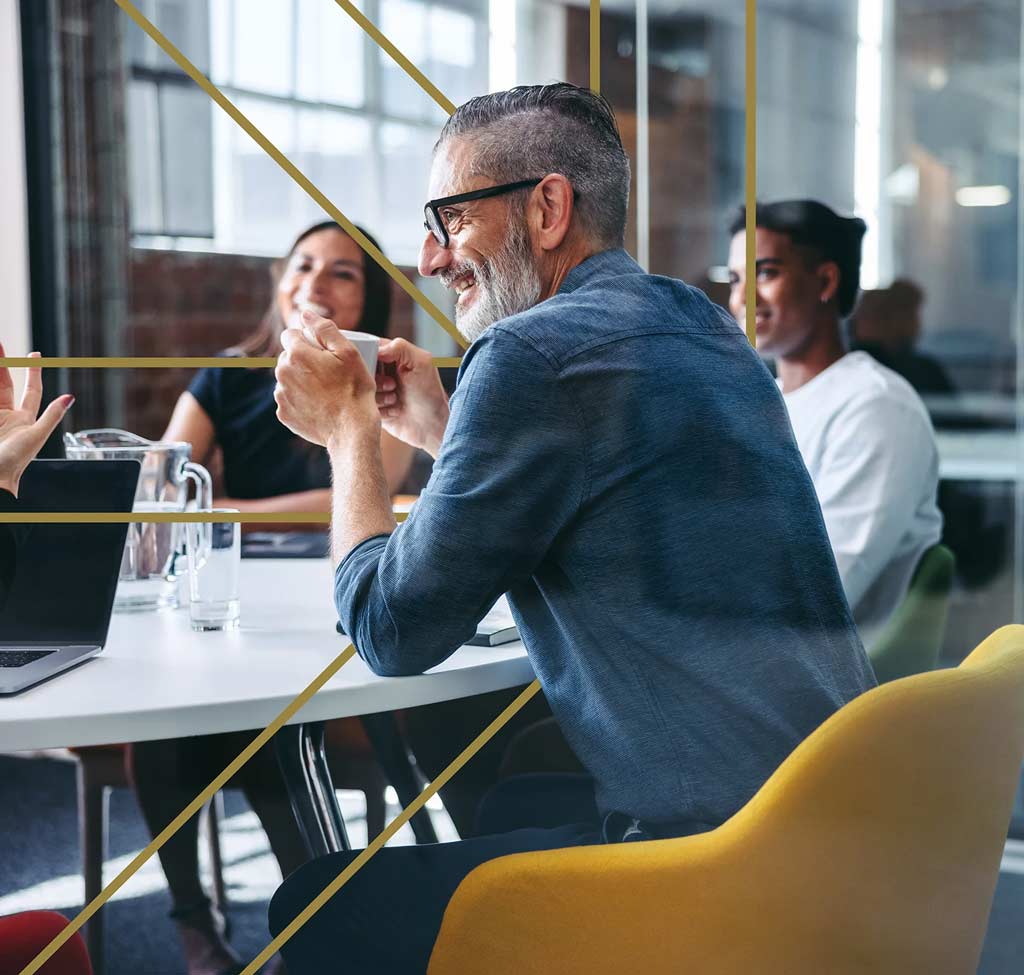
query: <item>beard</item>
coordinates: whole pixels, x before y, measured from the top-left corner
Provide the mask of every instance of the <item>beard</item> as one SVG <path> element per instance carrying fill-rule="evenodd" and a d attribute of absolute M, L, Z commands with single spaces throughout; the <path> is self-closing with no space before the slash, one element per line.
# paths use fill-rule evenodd
<path fill-rule="evenodd" d="M 516 221 L 510 225 L 511 231 L 496 254 L 481 261 L 465 261 L 442 274 L 442 282 L 447 286 L 467 272 L 472 272 L 477 293 L 471 306 L 463 312 L 456 307 L 456 328 L 471 344 L 496 322 L 537 305 L 541 292 L 541 283 L 530 246 L 529 238 L 524 222 Z"/>

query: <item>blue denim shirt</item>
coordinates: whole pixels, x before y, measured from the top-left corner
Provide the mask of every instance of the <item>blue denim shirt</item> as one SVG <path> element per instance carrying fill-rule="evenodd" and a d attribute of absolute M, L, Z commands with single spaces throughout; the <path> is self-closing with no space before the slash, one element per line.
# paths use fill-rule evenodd
<path fill-rule="evenodd" d="M 793 748 L 833 711 L 875 683 L 842 590 L 813 487 L 794 440 L 780 392 L 735 321 L 698 291 L 677 280 L 647 274 L 620 249 L 595 255 L 572 270 L 556 296 L 490 327 L 465 355 L 445 437 L 430 482 L 409 517 L 392 535 L 372 537 L 353 550 L 336 571 L 336 603 L 341 620 L 363 659 L 380 675 L 418 674 L 437 664 L 473 635 L 477 623 L 500 594 L 507 593 L 531 661 L 560 727 L 596 782 L 598 806 L 654 822 L 685 819 L 716 826 L 744 804 Z"/>

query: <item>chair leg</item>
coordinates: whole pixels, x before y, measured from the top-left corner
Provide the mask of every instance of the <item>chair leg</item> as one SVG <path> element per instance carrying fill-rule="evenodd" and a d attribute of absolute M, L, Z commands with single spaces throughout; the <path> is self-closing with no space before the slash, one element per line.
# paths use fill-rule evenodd
<path fill-rule="evenodd" d="M 393 714 L 389 712 L 382 712 L 377 714 L 365 715 L 360 718 L 383 772 L 394 788 L 403 807 L 408 807 L 418 796 L 422 787 L 421 781 L 422 775 L 416 767 Z M 409 821 L 418 843 L 437 843 L 438 839 L 427 809 L 422 807 Z"/>
<path fill-rule="evenodd" d="M 212 898 L 214 906 L 223 914 L 227 908 L 226 890 L 223 872 L 223 862 L 219 830 L 220 822 L 223 817 L 223 794 L 218 791 L 207 806 L 205 821 L 212 877 Z"/>
<path fill-rule="evenodd" d="M 109 790 L 103 785 L 92 780 L 86 762 L 79 762 L 78 767 L 78 795 L 80 834 L 85 892 L 85 903 L 89 904 L 102 890 L 103 867 L 107 844 L 108 806 Z M 104 965 L 104 916 L 102 908 L 94 914 L 87 923 L 85 934 L 87 947 L 95 975 L 103 975 Z"/>
<path fill-rule="evenodd" d="M 368 784 L 364 791 L 366 809 L 367 844 L 382 832 L 386 824 L 386 807 L 385 796 L 386 782 L 382 780 L 372 784 Z"/>

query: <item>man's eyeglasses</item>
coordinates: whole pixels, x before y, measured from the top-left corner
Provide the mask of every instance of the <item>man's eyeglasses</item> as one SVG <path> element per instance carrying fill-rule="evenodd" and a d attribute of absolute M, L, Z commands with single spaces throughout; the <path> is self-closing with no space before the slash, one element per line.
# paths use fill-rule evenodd
<path fill-rule="evenodd" d="M 450 240 L 447 225 L 440 211 L 445 207 L 504 194 L 527 187 L 533 187 L 542 182 L 541 178 L 523 180 L 428 201 L 424 209 L 424 227 L 434 238 L 442 248 L 448 248 Z"/>

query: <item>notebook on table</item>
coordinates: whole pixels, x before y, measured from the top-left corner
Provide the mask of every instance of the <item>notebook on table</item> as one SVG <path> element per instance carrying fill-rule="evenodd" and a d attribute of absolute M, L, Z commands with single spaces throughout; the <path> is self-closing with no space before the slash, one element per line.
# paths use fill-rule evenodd
<path fill-rule="evenodd" d="M 474 637 L 468 641 L 468 645 L 481 646 L 495 646 L 519 640 L 520 636 L 509 607 L 506 596 L 503 595 L 479 623 Z"/>
<path fill-rule="evenodd" d="M 466 645 L 481 646 L 496 646 L 519 640 L 520 636 L 507 602 L 507 598 L 503 594 L 478 625 L 476 634 L 468 641 Z M 339 634 L 346 634 L 340 620 L 336 625 L 336 629 Z"/>

